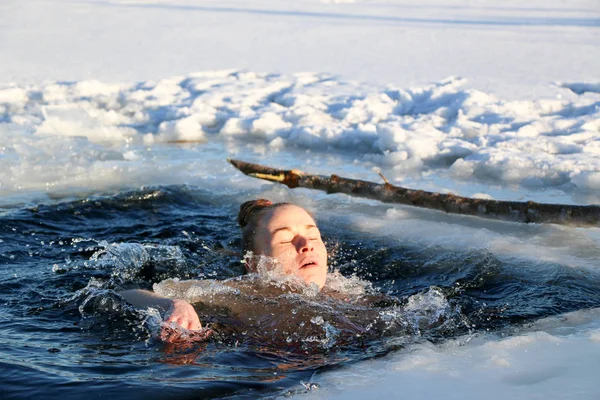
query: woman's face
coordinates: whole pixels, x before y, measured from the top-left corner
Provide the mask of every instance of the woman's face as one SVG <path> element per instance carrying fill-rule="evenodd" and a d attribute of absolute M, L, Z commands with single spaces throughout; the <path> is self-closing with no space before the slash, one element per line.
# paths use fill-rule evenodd
<path fill-rule="evenodd" d="M 303 208 L 293 205 L 284 205 L 271 210 L 262 216 L 254 240 L 254 246 L 256 253 L 276 258 L 282 265 L 286 274 L 291 274 L 303 278 L 307 284 L 316 283 L 321 289 L 325 283 L 327 272 L 327 253 L 319 231 L 314 220 Z"/>

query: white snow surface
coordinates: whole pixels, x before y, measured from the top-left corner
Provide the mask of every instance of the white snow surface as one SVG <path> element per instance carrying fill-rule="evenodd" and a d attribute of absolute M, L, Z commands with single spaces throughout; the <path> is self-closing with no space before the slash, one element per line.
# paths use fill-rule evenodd
<path fill-rule="evenodd" d="M 309 71 L 335 74 L 343 79 L 401 87 L 417 87 L 453 76 L 466 77 L 474 88 L 507 99 L 551 98 L 555 96 L 553 82 L 597 82 L 600 68 L 600 6 L 597 0 L 443 0 L 356 0 L 352 1 L 298 0 L 292 1 L 254 0 L 4 0 L 0 4 L 0 79 L 5 82 L 36 83 L 44 80 L 65 81 L 99 80 L 103 82 L 126 82 L 156 80 L 175 75 L 186 75 L 191 72 L 230 69 L 286 74 Z"/>
<path fill-rule="evenodd" d="M 404 398 L 429 399 L 433 398 L 456 399 L 513 399 L 518 400 L 541 399 L 594 399 L 598 397 L 597 371 L 600 354 L 600 309 L 570 313 L 561 318 L 551 318 L 539 322 L 543 329 L 505 337 L 492 336 L 486 337 L 466 338 L 450 341 L 441 346 L 425 345 L 416 345 L 399 354 L 380 360 L 373 360 L 353 365 L 338 373 L 326 374 L 319 379 L 320 389 L 296 397 L 310 399 L 329 399 Z M 574 335 L 559 331 L 558 326 L 563 327 L 573 319 L 582 331 Z"/>
<path fill-rule="evenodd" d="M 122 84 L 108 84 L 97 81 L 57 82 L 35 85 L 7 84 L 0 88 L 0 113 L 3 139 L 0 162 L 0 192 L 4 198 L 23 191 L 46 191 L 50 194 L 64 189 L 156 183 L 157 175 L 148 165 L 156 162 L 157 155 L 174 144 L 193 143 L 202 151 L 204 142 L 214 145 L 253 147 L 252 157 L 292 152 L 304 154 L 305 161 L 285 162 L 283 166 L 304 168 L 314 154 L 340 156 L 352 162 L 362 178 L 376 177 L 374 170 L 381 170 L 390 181 L 400 184 L 434 176 L 451 181 L 453 191 L 466 195 L 476 194 L 464 184 L 472 182 L 528 191 L 531 200 L 539 200 L 540 192 L 557 189 L 570 202 L 598 202 L 600 189 L 600 94 L 593 92 L 594 86 L 572 83 L 561 86 L 591 91 L 574 99 L 504 100 L 468 87 L 465 79 L 449 78 L 440 82 L 413 88 L 382 87 L 348 82 L 324 74 L 304 73 L 285 75 L 235 71 L 209 71 L 152 81 Z M 159 164 L 172 165 L 170 151 Z M 193 176 L 182 176 L 181 182 L 193 181 Z M 479 197 L 494 197 L 484 193 L 477 193 Z M 438 184 L 437 190 L 449 190 Z"/>
<path fill-rule="evenodd" d="M 500 257 L 555 261 L 574 268 L 597 272 L 600 267 L 600 229 L 500 223 L 299 190 L 292 191 L 242 176 L 224 160 L 229 157 L 276 166 L 377 181 L 377 170 L 396 185 L 476 197 L 586 204 L 600 204 L 600 5 L 597 0 L 493 1 L 475 0 L 299 0 L 295 1 L 173 0 L 3 0 L 0 9 L 0 211 L 95 194 L 108 194 L 145 185 L 188 184 L 245 198 L 260 196 L 297 201 L 314 211 L 322 223 L 336 223 L 368 236 L 383 235 L 428 246 L 483 248 Z M 600 366 L 600 313 L 596 308 L 546 319 L 518 332 L 460 338 L 440 346 L 417 344 L 409 349 L 313 377 L 321 387 L 299 397 L 359 399 L 367 398 L 546 399 L 600 399 L 596 376 Z"/>

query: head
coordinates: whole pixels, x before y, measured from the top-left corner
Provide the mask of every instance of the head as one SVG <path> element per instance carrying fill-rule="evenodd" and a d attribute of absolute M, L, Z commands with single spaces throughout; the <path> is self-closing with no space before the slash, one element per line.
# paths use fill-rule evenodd
<path fill-rule="evenodd" d="M 316 283 L 321 289 L 324 285 L 327 273 L 327 253 L 318 228 L 313 218 L 307 211 L 300 207 L 289 203 L 280 203 L 274 204 L 267 200 L 262 199 L 246 202 L 241 205 L 238 221 L 242 229 L 242 245 L 244 253 L 251 250 L 254 254 L 276 258 L 282 266 L 284 273 L 301 277 L 307 284 Z M 256 267 L 250 263 L 245 266 L 249 272 L 254 272 Z"/>

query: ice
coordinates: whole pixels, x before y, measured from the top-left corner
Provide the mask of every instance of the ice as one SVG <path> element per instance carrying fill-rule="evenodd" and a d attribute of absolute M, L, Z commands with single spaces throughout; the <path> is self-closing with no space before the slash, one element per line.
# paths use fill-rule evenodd
<path fill-rule="evenodd" d="M 373 166 L 380 168 L 391 181 L 401 182 L 406 175 L 444 174 L 458 182 L 478 181 L 535 190 L 553 188 L 575 195 L 592 195 L 597 192 L 599 163 L 597 137 L 600 109 L 593 98 L 506 101 L 465 86 L 465 79 L 450 78 L 436 84 L 412 88 L 366 86 L 316 74 L 284 75 L 215 71 L 134 84 L 106 84 L 96 81 L 10 87 L 0 91 L 0 98 L 6 98 L 6 122 L 2 124 L 4 173 L 0 176 L 1 190 L 8 195 L 23 190 L 60 190 L 66 186 L 93 188 L 109 184 L 113 187 L 138 182 L 144 183 L 157 177 L 154 162 L 166 143 L 247 143 L 257 154 L 302 150 L 320 153 L 332 152 L 361 161 L 365 172 Z M 178 169 L 182 183 L 194 179 L 188 170 Z M 30 171 L 44 168 L 42 175 Z"/>
<path fill-rule="evenodd" d="M 470 398 L 503 399 L 507 397 L 518 399 L 542 398 L 559 399 L 575 397 L 590 400 L 597 397 L 597 387 L 594 376 L 597 363 L 594 359 L 600 352 L 600 347 L 597 340 L 598 320 L 596 319 L 592 329 L 569 335 L 552 334 L 539 330 L 515 335 L 507 338 L 489 337 L 478 337 L 470 340 L 458 339 L 440 347 L 425 344 L 413 346 L 409 351 L 389 356 L 385 360 L 365 362 L 345 368 L 336 374 L 323 374 L 313 379 L 320 387 L 319 391 L 300 396 L 298 398 L 344 398 L 357 399 L 371 397 L 394 397 L 400 389 L 403 394 L 416 398 L 428 398 L 441 397 L 453 399 Z M 579 325 L 580 329 L 584 327 L 589 329 L 589 325 Z M 586 315 L 585 311 L 577 313 Z"/>

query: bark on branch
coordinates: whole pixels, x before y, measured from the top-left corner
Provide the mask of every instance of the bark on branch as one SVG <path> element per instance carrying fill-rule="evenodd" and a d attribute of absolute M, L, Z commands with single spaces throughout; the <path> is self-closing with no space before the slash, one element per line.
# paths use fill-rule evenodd
<path fill-rule="evenodd" d="M 502 201 L 470 198 L 453 195 L 405 188 L 392 185 L 387 182 L 381 184 L 372 182 L 345 178 L 335 175 L 327 176 L 306 174 L 297 170 L 283 170 L 237 160 L 228 159 L 229 162 L 246 175 L 286 185 L 291 188 L 301 187 L 320 190 L 330 193 L 343 193 L 348 195 L 378 200 L 387 203 L 395 203 L 431 209 L 458 214 L 475 216 L 492 219 L 528 223 L 548 223 L 579 226 L 600 226 L 600 205 L 570 205 L 538 203 L 531 201 L 526 202 Z"/>

